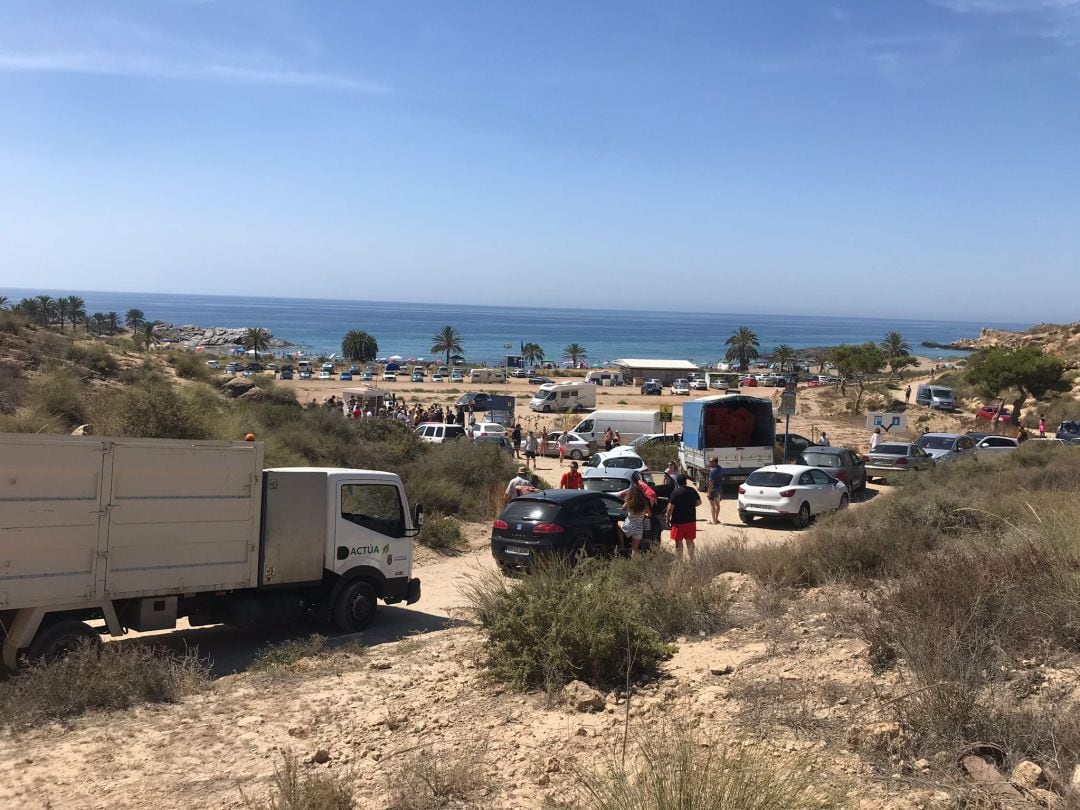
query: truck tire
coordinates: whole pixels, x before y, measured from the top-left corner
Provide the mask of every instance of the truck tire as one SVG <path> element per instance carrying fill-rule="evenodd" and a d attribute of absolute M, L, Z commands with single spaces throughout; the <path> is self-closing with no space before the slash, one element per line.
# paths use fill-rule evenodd
<path fill-rule="evenodd" d="M 338 595 L 333 612 L 334 625 L 343 632 L 358 632 L 369 626 L 374 617 L 377 606 L 377 597 L 374 589 L 368 582 L 357 580 L 346 585 Z"/>
<path fill-rule="evenodd" d="M 550 413 L 551 409 L 550 405 L 546 404 L 543 407 L 543 412 L 546 413 Z"/>
<path fill-rule="evenodd" d="M 99 634 L 84 622 L 72 620 L 63 620 L 41 626 L 27 650 L 27 657 L 32 661 L 43 661 L 51 663 L 78 649 L 85 644 L 100 648 L 101 642 Z"/>

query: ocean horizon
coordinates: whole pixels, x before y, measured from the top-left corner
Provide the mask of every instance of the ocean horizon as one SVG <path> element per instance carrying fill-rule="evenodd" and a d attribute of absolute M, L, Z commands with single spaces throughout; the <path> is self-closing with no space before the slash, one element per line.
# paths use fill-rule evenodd
<path fill-rule="evenodd" d="M 585 346 L 589 364 L 629 357 L 684 359 L 711 365 L 724 357 L 724 341 L 738 326 L 748 326 L 759 338 L 762 354 L 784 343 L 796 349 L 880 340 L 887 331 L 900 331 L 917 355 L 946 358 L 958 354 L 920 346 L 923 341 L 947 343 L 957 339 L 977 337 L 982 327 L 1023 330 L 1028 324 L 995 322 L 946 321 L 926 319 L 736 313 L 677 312 L 658 310 L 586 309 L 324 299 L 0 288 L 11 301 L 38 294 L 78 295 L 85 300 L 88 313 L 142 309 L 148 319 L 207 327 L 265 327 L 277 337 L 312 355 L 340 352 L 341 339 L 348 330 L 359 329 L 375 336 L 380 356 L 431 357 L 431 336 L 445 324 L 453 325 L 462 336 L 464 354 L 471 363 L 500 362 L 508 344 L 513 355 L 523 343 L 534 342 L 543 347 L 546 356 L 561 361 L 563 348 L 570 342 Z"/>

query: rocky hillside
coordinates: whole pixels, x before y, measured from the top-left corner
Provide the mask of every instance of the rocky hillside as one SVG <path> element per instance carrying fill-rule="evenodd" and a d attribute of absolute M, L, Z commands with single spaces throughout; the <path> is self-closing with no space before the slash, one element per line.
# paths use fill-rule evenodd
<path fill-rule="evenodd" d="M 986 328 L 982 329 L 978 338 L 972 339 L 960 339 L 948 345 L 950 349 L 975 350 L 992 347 L 1008 347 L 1017 348 L 1029 345 L 1039 346 L 1047 352 L 1060 356 L 1074 366 L 1080 366 L 1080 321 L 1068 325 L 1052 324 L 1040 324 L 1022 332 L 1015 332 Z"/>

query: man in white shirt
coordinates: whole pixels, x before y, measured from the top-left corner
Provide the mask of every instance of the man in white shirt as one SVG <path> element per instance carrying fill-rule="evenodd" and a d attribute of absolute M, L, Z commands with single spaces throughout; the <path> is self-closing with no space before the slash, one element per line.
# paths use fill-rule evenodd
<path fill-rule="evenodd" d="M 870 451 L 871 453 L 875 451 L 879 441 L 881 432 L 880 426 L 879 428 L 875 428 L 874 432 L 871 437 L 870 444 Z"/>

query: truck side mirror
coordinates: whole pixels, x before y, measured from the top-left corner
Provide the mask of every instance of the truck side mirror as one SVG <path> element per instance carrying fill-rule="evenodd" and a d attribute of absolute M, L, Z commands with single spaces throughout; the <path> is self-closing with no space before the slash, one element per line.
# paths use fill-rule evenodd
<path fill-rule="evenodd" d="M 423 505 L 418 503 L 414 506 L 413 518 L 414 528 L 406 532 L 406 536 L 413 537 L 419 534 L 424 522 L 424 510 Z"/>

